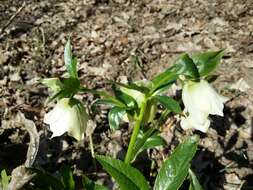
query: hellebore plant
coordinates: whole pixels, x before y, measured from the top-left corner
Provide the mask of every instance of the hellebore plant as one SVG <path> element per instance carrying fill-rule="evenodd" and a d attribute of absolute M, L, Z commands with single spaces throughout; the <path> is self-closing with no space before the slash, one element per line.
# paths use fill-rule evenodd
<path fill-rule="evenodd" d="M 110 81 L 114 94 L 113 96 L 104 91 L 98 91 L 81 86 L 77 72 L 77 60 L 72 54 L 70 41 L 68 41 L 65 48 L 64 57 L 65 64 L 70 78 L 60 79 L 57 78 L 45 79 L 41 82 L 51 88 L 54 93 L 49 101 L 56 100 L 57 102 L 53 110 L 45 115 L 44 122 L 49 124 L 54 136 L 59 136 L 66 132 L 80 142 L 84 137 L 84 132 L 89 118 L 82 103 L 74 97 L 77 93 L 82 92 L 97 94 L 101 97 L 92 104 L 92 109 L 99 104 L 103 104 L 111 106 L 108 116 L 109 125 L 112 130 L 119 129 L 121 122 L 128 122 L 132 132 L 124 161 L 104 156 L 96 155 L 95 157 L 103 167 L 115 180 L 122 190 L 147 190 L 151 187 L 141 172 L 131 166 L 131 163 L 135 161 L 140 153 L 145 150 L 159 146 L 167 145 L 163 138 L 159 135 L 162 127 L 169 114 L 179 114 L 181 119 L 181 126 L 184 130 L 194 128 L 203 132 L 207 131 L 210 124 L 208 117 L 211 114 L 223 116 L 223 105 L 228 99 L 218 94 L 208 82 L 208 76 L 219 64 L 224 52 L 223 50 L 212 52 L 199 53 L 190 55 L 184 54 L 180 56 L 173 66 L 149 80 L 143 80 L 134 82 L 124 83 Z M 180 187 L 188 175 L 192 189 L 202 189 L 194 173 L 190 169 L 190 163 L 197 150 L 198 140 L 198 136 L 185 137 L 184 142 L 178 145 L 171 155 L 165 161 L 158 173 L 153 189 L 156 190 L 175 190 Z M 166 95 L 167 90 L 178 81 L 182 84 L 182 99 L 185 109 L 181 110 L 181 102 L 174 99 Z M 86 185 L 94 182 L 85 178 L 87 183 Z M 98 186 L 99 188 L 106 189 L 106 187 Z M 93 187 L 97 187 L 95 183 Z M 88 186 L 84 186 L 89 190 Z"/>
<path fill-rule="evenodd" d="M 215 91 L 205 79 L 210 72 L 214 70 L 219 63 L 223 54 L 223 50 L 215 52 L 210 52 L 199 54 L 195 54 L 191 56 L 184 54 L 177 60 L 175 64 L 164 72 L 158 75 L 149 81 L 147 80 L 139 81 L 127 84 L 112 82 L 115 96 L 113 100 L 112 96 L 110 99 L 101 99 L 94 103 L 102 103 L 112 105 L 112 108 L 109 113 L 109 124 L 112 129 L 116 129 L 119 127 L 120 121 L 128 121 L 124 118 L 130 118 L 129 120 L 133 130 L 125 159 L 125 163 L 130 163 L 135 157 L 142 145 L 152 136 L 155 131 L 159 130 L 161 123 L 157 126 L 156 121 L 154 120 L 158 104 L 164 107 L 162 117 L 171 112 L 182 115 L 181 107 L 177 101 L 163 94 L 171 87 L 171 86 L 178 79 L 184 78 L 183 83 L 182 97 L 188 117 L 181 117 L 181 125 L 183 129 L 195 128 L 203 132 L 206 132 L 210 124 L 208 117 L 209 114 L 215 114 L 223 116 L 223 104 L 227 99 L 216 93 Z M 140 131 L 146 131 L 144 137 L 138 139 L 138 134 L 140 137 Z M 151 127 L 148 127 L 149 122 Z"/>
<path fill-rule="evenodd" d="M 207 81 L 208 74 L 214 70 L 220 62 L 222 56 L 224 51 L 221 50 L 216 52 L 207 52 L 193 55 L 183 54 L 176 62 L 176 63 L 164 72 L 156 76 L 149 81 L 141 81 L 125 84 L 113 82 L 114 98 L 106 99 L 101 99 L 94 103 L 104 103 L 112 106 L 108 116 L 111 129 L 117 129 L 121 121 L 129 121 L 133 131 L 130 140 L 124 162 L 107 157 L 101 156 L 96 157 L 105 170 L 114 178 L 122 190 L 133 189 L 150 189 L 148 184 L 138 171 L 134 171 L 129 164 L 134 161 L 139 153 L 146 149 L 164 145 L 164 143 L 159 135 L 159 130 L 168 113 L 172 113 L 183 115 L 179 102 L 163 94 L 179 79 L 183 83 L 182 98 L 188 117 L 181 117 L 181 125 L 183 129 L 194 128 L 203 132 L 206 132 L 210 124 L 210 120 L 208 118 L 209 114 L 214 114 L 223 116 L 223 103 L 228 100 L 216 92 Z M 178 189 L 188 174 L 191 180 L 191 186 L 194 190 L 194 185 L 201 187 L 196 181 L 196 177 L 190 169 L 190 162 L 196 151 L 196 144 L 198 141 L 196 136 L 192 136 L 185 140 L 185 142 L 179 145 L 172 154 L 165 162 L 158 174 L 153 188 L 156 190 L 163 190 Z M 159 119 L 154 120 L 158 103 L 164 108 Z M 130 182 L 135 182 L 131 187 Z M 132 119 L 126 120 L 126 116 Z M 134 174 L 130 175 L 132 169 Z M 125 172 L 122 168 L 126 168 Z M 186 155 L 186 160 L 183 159 Z M 128 177 L 129 182 L 126 182 Z"/>
<path fill-rule="evenodd" d="M 151 128 L 146 127 L 147 123 L 152 123 L 156 113 L 157 105 L 160 104 L 165 108 L 163 112 L 167 114 L 171 111 L 175 113 L 181 113 L 181 109 L 179 103 L 170 97 L 162 95 L 161 93 L 170 86 L 175 79 L 174 74 L 165 81 L 159 85 L 150 81 L 140 81 L 133 83 L 126 84 L 113 82 L 113 88 L 115 97 L 106 98 L 97 100 L 94 104 L 95 105 L 99 103 L 107 104 L 112 106 L 108 116 L 109 118 L 109 124 L 112 129 L 118 129 L 121 121 L 125 120 L 131 121 L 132 126 L 133 130 L 125 159 L 125 163 L 130 163 L 136 156 L 136 155 L 148 139 L 155 136 L 162 144 L 154 144 L 155 146 L 164 145 L 164 141 L 160 140 L 156 133 L 159 126 L 155 126 Z M 164 117 L 164 114 L 161 115 Z"/>
<path fill-rule="evenodd" d="M 80 87 L 80 82 L 78 77 L 77 68 L 77 60 L 72 54 L 70 41 L 69 39 L 65 47 L 64 56 L 65 65 L 69 74 L 69 78 L 61 79 L 55 78 L 43 79 L 42 83 L 46 85 L 53 91 L 53 95 L 49 98 L 47 102 L 50 102 L 57 99 L 57 103 L 53 109 L 49 113 L 45 114 L 44 123 L 49 125 L 50 129 L 53 133 L 52 137 L 59 136 L 63 135 L 66 132 L 75 139 L 79 141 L 83 139 L 88 120 L 89 118 L 85 108 L 82 103 L 78 100 L 74 98 L 75 95 L 78 91 Z"/>

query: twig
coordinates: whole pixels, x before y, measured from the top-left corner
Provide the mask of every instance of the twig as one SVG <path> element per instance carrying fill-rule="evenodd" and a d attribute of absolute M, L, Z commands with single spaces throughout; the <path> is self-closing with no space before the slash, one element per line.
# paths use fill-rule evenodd
<path fill-rule="evenodd" d="M 3 34 L 5 30 L 13 21 L 24 8 L 25 8 L 26 4 L 27 3 L 23 2 L 22 6 L 19 8 L 15 14 L 11 16 L 11 17 L 8 21 L 3 27 L 0 31 L 0 34 Z"/>
<path fill-rule="evenodd" d="M 39 29 L 41 33 L 42 37 L 42 42 L 43 54 L 45 51 L 45 37 L 44 30 L 41 26 Z"/>

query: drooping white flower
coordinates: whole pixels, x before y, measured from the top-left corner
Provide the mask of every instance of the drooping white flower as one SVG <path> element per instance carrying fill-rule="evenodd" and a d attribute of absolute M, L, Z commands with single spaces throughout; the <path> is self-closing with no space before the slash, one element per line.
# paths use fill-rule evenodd
<path fill-rule="evenodd" d="M 183 103 L 184 103 L 186 111 L 190 115 L 186 118 L 182 118 L 181 123 L 182 128 L 185 129 L 190 128 L 194 128 L 199 130 L 203 132 L 206 132 L 210 124 L 210 122 L 208 118 L 209 114 L 223 116 L 223 113 L 224 103 L 229 99 L 218 94 L 215 90 L 207 81 L 203 80 L 199 81 L 201 82 L 194 82 L 190 81 L 184 84 L 182 94 Z"/>
<path fill-rule="evenodd" d="M 44 116 L 44 123 L 49 124 L 50 128 L 50 129 L 53 133 L 52 137 L 59 136 L 60 136 L 66 132 L 77 140 L 79 141 L 83 139 L 84 137 L 84 133 L 87 126 L 88 118 L 88 116 L 85 109 L 82 104 L 82 103 L 75 99 L 64 98 L 64 99 L 59 100 L 58 102 L 53 109 Z"/>

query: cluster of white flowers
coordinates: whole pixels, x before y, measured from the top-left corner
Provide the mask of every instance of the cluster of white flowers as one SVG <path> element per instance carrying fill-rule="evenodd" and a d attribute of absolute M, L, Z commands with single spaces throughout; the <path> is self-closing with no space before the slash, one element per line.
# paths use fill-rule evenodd
<path fill-rule="evenodd" d="M 223 116 L 224 103 L 229 99 L 218 94 L 212 86 L 205 80 L 201 80 L 200 82 L 195 82 L 191 81 L 185 82 L 182 92 L 182 99 L 185 106 L 185 110 L 186 116 L 181 118 L 181 127 L 185 130 L 192 128 L 194 128 L 203 132 L 207 132 L 210 125 L 209 114 Z M 50 126 L 50 129 L 53 133 L 52 137 L 59 136 L 66 132 L 77 140 L 79 141 L 83 139 L 85 130 L 87 126 L 88 118 L 86 111 L 81 102 L 74 99 L 64 98 L 59 100 L 53 109 L 49 113 L 45 114 L 44 122 Z M 138 105 L 142 103 L 145 99 L 145 95 L 140 92 L 139 91 L 125 88 L 120 88 L 123 92 L 135 98 Z"/>
<path fill-rule="evenodd" d="M 223 116 L 223 110 L 224 106 L 223 104 L 229 99 L 218 94 L 215 90 L 207 81 L 203 80 L 199 81 L 201 82 L 197 82 L 189 81 L 184 84 L 182 92 L 182 99 L 185 106 L 185 111 L 187 112 L 188 116 L 184 117 L 181 118 L 181 127 L 184 129 L 194 128 L 203 132 L 207 132 L 208 129 L 210 125 L 209 114 Z"/>

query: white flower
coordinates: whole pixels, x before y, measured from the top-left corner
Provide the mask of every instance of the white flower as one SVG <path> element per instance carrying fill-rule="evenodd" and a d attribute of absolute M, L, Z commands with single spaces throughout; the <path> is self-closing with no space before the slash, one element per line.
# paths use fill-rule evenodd
<path fill-rule="evenodd" d="M 59 136 L 60 136 L 66 132 L 77 140 L 79 141 L 83 139 L 84 137 L 84 132 L 86 128 L 88 119 L 88 116 L 85 109 L 81 103 L 78 100 L 74 99 L 65 98 L 58 101 L 58 102 L 52 110 L 44 116 L 44 123 L 45 123 L 50 125 L 50 129 L 53 133 L 52 137 Z"/>
<path fill-rule="evenodd" d="M 187 118 L 182 118 L 181 123 L 181 125 L 183 129 L 194 128 L 199 130 L 203 132 L 206 132 L 210 124 L 210 122 L 208 118 L 209 114 L 223 116 L 223 110 L 224 106 L 223 104 L 229 99 L 218 94 L 215 90 L 207 81 L 203 80 L 199 81 L 201 82 L 194 82 L 190 81 L 188 82 L 183 86 L 182 97 L 185 108 L 189 115 Z"/>

